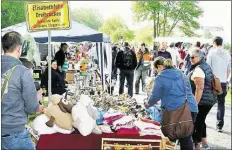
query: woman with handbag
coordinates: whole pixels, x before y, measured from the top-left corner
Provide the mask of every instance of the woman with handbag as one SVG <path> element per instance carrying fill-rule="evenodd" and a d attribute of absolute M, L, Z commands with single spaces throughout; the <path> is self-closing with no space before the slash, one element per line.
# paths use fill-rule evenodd
<path fill-rule="evenodd" d="M 193 139 L 195 143 L 196 149 L 200 149 L 200 144 L 202 141 L 202 147 L 208 149 L 210 149 L 207 142 L 206 137 L 206 126 L 205 121 L 207 116 L 209 112 L 213 106 L 217 101 L 216 95 L 213 93 L 213 89 L 212 82 L 214 75 L 210 67 L 206 62 L 204 57 L 205 57 L 204 53 L 200 50 L 196 49 L 194 49 L 189 52 L 190 56 L 191 66 L 189 74 L 190 81 L 192 88 L 192 92 L 195 96 L 196 101 L 197 100 L 199 112 L 198 112 L 195 124 L 195 131 L 193 135 Z"/>
<path fill-rule="evenodd" d="M 168 137 L 171 140 L 179 140 L 181 149 L 186 150 L 193 150 L 192 131 L 193 133 L 193 122 L 197 114 L 198 110 L 196 101 L 192 93 L 190 83 L 186 76 L 179 70 L 173 67 L 171 59 L 166 59 L 162 57 L 157 57 L 154 62 L 154 68 L 158 73 L 154 80 L 153 85 L 152 91 L 148 99 L 148 103 L 145 103 L 145 108 L 148 108 L 152 106 L 161 99 L 162 114 L 161 125 L 161 129 L 164 135 Z"/>

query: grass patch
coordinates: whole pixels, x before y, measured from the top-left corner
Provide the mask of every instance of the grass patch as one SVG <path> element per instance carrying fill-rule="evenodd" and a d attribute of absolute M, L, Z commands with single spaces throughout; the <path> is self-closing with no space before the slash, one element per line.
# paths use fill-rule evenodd
<path fill-rule="evenodd" d="M 227 93 L 226 100 L 225 99 L 226 104 L 231 104 L 231 96 L 232 92 L 231 94 L 231 88 L 230 88 Z"/>

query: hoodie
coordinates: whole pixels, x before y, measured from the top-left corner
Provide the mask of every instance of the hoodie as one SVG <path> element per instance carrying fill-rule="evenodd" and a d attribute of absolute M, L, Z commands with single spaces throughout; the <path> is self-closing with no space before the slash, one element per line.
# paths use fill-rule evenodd
<path fill-rule="evenodd" d="M 23 132 L 25 130 L 25 126 L 28 121 L 28 114 L 36 113 L 39 107 L 39 104 L 37 98 L 37 94 L 33 78 L 31 73 L 30 70 L 23 66 L 21 62 L 17 59 L 13 57 L 9 56 L 1 56 L 1 76 L 3 80 L 5 76 L 5 75 L 9 69 L 10 69 L 15 66 L 17 66 L 16 67 L 12 73 L 7 85 L 4 96 L 1 102 L 1 117 L 2 121 L 1 128 L 1 135 L 12 134 Z"/>
<path fill-rule="evenodd" d="M 231 72 L 231 55 L 225 49 L 221 48 L 212 48 L 214 49 L 210 49 L 208 54 L 206 62 L 207 62 L 212 69 L 214 75 L 219 78 L 221 83 L 226 83 L 227 79 L 227 71 Z"/>
<path fill-rule="evenodd" d="M 174 69 L 166 69 L 162 71 L 155 77 L 151 94 L 150 93 L 148 104 L 152 107 L 157 101 L 161 100 L 161 106 L 166 109 L 169 110 L 176 110 L 178 109 L 184 104 L 185 100 L 185 89 L 184 85 L 183 74 L 180 70 L 176 69 L 172 68 Z M 184 76 L 186 80 L 186 87 L 188 104 L 191 111 L 192 112 L 198 112 L 197 102 L 196 101 L 192 93 L 190 82 L 186 76 Z"/>

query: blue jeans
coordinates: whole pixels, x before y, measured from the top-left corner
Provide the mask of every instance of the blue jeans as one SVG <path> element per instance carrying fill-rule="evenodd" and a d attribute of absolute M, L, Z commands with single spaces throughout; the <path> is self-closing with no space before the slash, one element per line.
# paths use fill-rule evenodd
<path fill-rule="evenodd" d="M 1 138 L 1 149 L 5 150 L 10 149 L 15 149 L 26 150 L 30 149 L 31 150 L 31 149 L 35 150 L 35 145 L 32 141 L 28 132 L 27 130 L 26 132 L 26 128 L 23 132 L 7 135 L 3 135 Z"/>

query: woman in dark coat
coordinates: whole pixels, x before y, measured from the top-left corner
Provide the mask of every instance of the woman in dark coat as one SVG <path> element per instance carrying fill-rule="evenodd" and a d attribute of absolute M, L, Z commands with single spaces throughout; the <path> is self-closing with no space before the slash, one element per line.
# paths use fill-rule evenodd
<path fill-rule="evenodd" d="M 51 84 L 52 89 L 51 90 L 52 94 L 57 94 L 61 95 L 65 93 L 66 92 L 64 79 L 61 76 L 58 72 L 57 69 L 57 62 L 56 60 L 52 60 L 51 65 L 52 63 L 51 68 L 52 66 L 51 71 L 51 78 L 52 82 L 51 80 L 52 86 Z M 41 83 L 41 87 L 46 88 L 47 92 L 48 90 L 48 69 L 47 67 L 43 75 L 42 76 Z M 47 94 L 48 96 L 48 91 Z"/>

